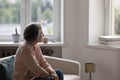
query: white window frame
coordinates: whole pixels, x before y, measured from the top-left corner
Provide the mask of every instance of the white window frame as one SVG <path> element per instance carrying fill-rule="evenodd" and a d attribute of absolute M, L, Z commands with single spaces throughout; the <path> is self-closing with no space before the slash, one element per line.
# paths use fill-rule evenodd
<path fill-rule="evenodd" d="M 55 21 L 54 26 L 54 33 L 56 34 L 52 35 L 45 35 L 46 38 L 47 36 L 50 40 L 63 42 L 63 11 L 64 1 L 62 0 L 54 0 L 55 5 L 54 6 L 54 12 L 55 10 L 54 17 L 55 15 L 54 19 L 54 23 Z M 31 13 L 30 8 L 30 0 L 21 0 L 21 4 L 20 9 L 21 7 L 20 11 L 21 9 L 20 13 L 21 15 L 20 19 L 21 21 L 20 20 L 21 24 L 21 34 L 22 32 L 21 36 L 24 37 L 22 36 L 23 34 L 23 32 L 25 28 L 25 25 L 31 22 L 31 16 L 30 11 Z M 12 41 L 12 35 L 0 35 L 0 41 Z"/>
<path fill-rule="evenodd" d="M 112 14 L 111 13 L 112 9 L 111 11 L 112 5 L 112 0 L 105 0 L 105 35 L 109 35 L 107 36 L 112 35 L 112 25 L 111 27 L 112 23 Z"/>
<path fill-rule="evenodd" d="M 88 41 L 86 41 L 87 47 L 95 48 L 100 49 L 109 49 L 118 50 L 120 46 L 117 42 L 118 38 L 120 41 L 120 36 L 119 39 L 116 35 L 115 37 L 114 30 L 114 15 L 113 17 L 114 13 L 114 6 L 113 2 L 115 1 L 112 0 L 90 0 L 89 3 L 89 7 L 88 5 L 89 10 L 88 17 Z M 100 43 L 99 38 L 100 36 L 104 36 L 104 37 L 106 36 L 111 38 L 106 38 L 106 40 L 111 40 L 112 37 L 112 40 L 117 41 L 114 43 L 115 42 L 111 43 L 112 42 L 103 44 Z M 97 8 L 98 7 L 100 8 Z"/>
<path fill-rule="evenodd" d="M 114 23 L 113 19 L 114 21 L 114 15 L 113 17 L 114 13 L 114 9 L 113 11 L 114 7 L 113 8 L 114 4 L 113 6 L 114 1 L 112 0 L 105 0 L 105 35 L 110 36 L 116 35 L 114 33 Z"/>

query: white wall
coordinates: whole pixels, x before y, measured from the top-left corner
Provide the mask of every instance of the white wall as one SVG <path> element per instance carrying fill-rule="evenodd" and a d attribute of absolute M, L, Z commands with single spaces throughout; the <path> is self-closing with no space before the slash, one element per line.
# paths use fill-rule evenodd
<path fill-rule="evenodd" d="M 79 34 L 77 30 L 79 26 L 78 23 L 79 5 L 78 0 L 64 0 L 64 5 L 65 3 L 64 8 L 65 6 L 64 11 L 64 20 L 65 18 L 64 23 L 64 32 L 65 36 L 64 34 L 65 41 L 65 45 L 63 49 L 63 54 L 62 54 L 64 58 L 71 58 L 72 59 L 74 58 L 77 59 L 75 58 L 78 52 L 77 46 L 78 42 L 77 44 L 78 40 L 77 41 L 78 37 L 78 33 Z"/>
<path fill-rule="evenodd" d="M 87 62 L 92 62 L 96 64 L 96 71 L 97 72 L 93 73 L 93 80 L 120 80 L 120 75 L 119 77 L 120 71 L 120 52 L 115 50 L 99 49 L 98 47 L 98 49 L 86 47 L 86 43 L 88 43 L 88 28 L 89 24 L 88 22 L 89 18 L 88 14 L 89 10 L 89 0 L 64 0 L 65 2 L 65 11 L 64 9 L 65 15 L 65 26 L 64 24 L 65 44 L 67 44 L 63 47 L 62 52 L 62 57 L 65 58 L 76 60 L 80 62 L 81 64 L 81 76 L 82 80 L 87 80 L 88 76 L 88 75 L 84 70 L 84 64 Z"/>
<path fill-rule="evenodd" d="M 105 5 L 104 7 L 104 0 L 90 0 L 89 3 L 89 8 L 88 6 L 89 10 L 89 15 L 88 13 L 89 17 L 88 16 L 89 20 L 88 18 L 89 22 L 89 29 L 88 27 L 89 31 L 88 29 L 89 33 L 88 36 L 89 34 L 89 44 L 94 44 L 98 42 L 98 38 L 100 35 L 104 35 L 104 30 L 105 32 L 104 27 L 104 21 L 105 23 L 104 12 L 105 10 L 104 9 Z"/>

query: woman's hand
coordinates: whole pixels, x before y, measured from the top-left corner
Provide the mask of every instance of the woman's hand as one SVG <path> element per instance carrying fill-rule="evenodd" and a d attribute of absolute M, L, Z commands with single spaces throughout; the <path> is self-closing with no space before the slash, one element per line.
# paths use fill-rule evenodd
<path fill-rule="evenodd" d="M 44 77 L 50 77 L 51 75 L 45 70 L 43 70 L 43 72 L 40 77 L 46 78 Z"/>
<path fill-rule="evenodd" d="M 57 75 L 54 71 L 54 73 L 51 73 L 51 76 L 53 80 L 59 80 Z"/>

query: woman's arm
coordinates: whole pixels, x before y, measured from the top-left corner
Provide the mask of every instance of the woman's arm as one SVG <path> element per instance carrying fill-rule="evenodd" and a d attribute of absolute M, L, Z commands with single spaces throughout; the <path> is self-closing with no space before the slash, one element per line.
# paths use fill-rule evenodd
<path fill-rule="evenodd" d="M 43 69 L 39 64 L 39 63 L 36 62 L 33 57 L 31 49 L 27 48 L 24 48 L 22 56 L 23 61 L 22 59 L 22 61 L 24 65 L 25 65 L 28 70 L 29 70 L 37 77 L 43 76 L 44 78 L 45 74 L 47 78 L 49 75 L 49 73 L 45 72 L 47 71 Z"/>
<path fill-rule="evenodd" d="M 39 60 L 39 64 L 47 71 L 51 74 L 51 73 L 55 72 L 51 65 L 48 63 L 42 53 L 41 49 L 37 44 L 37 49 L 38 51 L 37 56 Z"/>

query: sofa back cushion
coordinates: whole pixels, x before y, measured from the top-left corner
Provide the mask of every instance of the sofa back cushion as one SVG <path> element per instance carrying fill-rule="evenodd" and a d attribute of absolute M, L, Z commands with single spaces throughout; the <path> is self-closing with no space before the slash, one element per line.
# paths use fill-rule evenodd
<path fill-rule="evenodd" d="M 14 56 L 8 56 L 10 57 L 1 58 L 0 61 L 0 80 L 11 80 L 13 69 L 14 60 Z"/>

